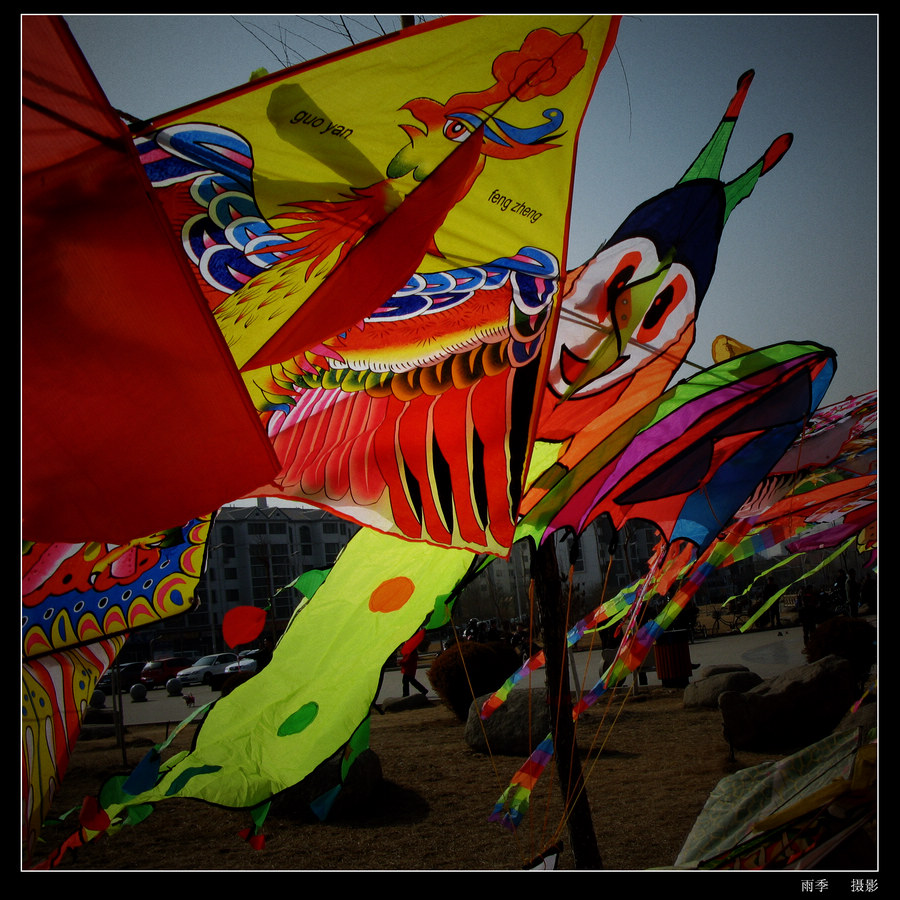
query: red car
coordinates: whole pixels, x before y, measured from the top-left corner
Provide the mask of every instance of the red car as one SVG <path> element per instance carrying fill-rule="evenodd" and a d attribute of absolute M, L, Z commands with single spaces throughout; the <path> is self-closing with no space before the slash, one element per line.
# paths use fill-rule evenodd
<path fill-rule="evenodd" d="M 151 661 L 147 663 L 141 672 L 140 681 L 146 688 L 164 687 L 168 681 L 176 676 L 179 671 L 192 665 L 193 660 L 183 657 L 173 657 Z"/>

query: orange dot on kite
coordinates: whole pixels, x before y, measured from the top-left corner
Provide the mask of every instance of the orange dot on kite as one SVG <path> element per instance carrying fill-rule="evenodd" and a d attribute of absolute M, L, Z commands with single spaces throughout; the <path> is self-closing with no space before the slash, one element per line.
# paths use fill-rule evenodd
<path fill-rule="evenodd" d="M 415 586 L 412 580 L 403 575 L 388 579 L 377 586 L 370 596 L 369 601 L 369 609 L 373 612 L 393 612 L 402 608 L 414 593 Z"/>
<path fill-rule="evenodd" d="M 240 606 L 228 610 L 223 618 L 222 631 L 225 642 L 231 648 L 252 642 L 259 636 L 265 624 L 266 618 L 266 610 L 258 607 L 248 606 Z"/>

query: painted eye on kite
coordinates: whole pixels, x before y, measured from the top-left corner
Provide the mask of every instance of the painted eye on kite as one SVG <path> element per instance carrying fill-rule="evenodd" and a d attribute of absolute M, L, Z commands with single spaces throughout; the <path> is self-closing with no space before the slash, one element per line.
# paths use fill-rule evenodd
<path fill-rule="evenodd" d="M 635 265 L 626 265 L 619 270 L 607 286 L 607 301 L 605 310 L 598 310 L 602 314 L 601 323 L 608 315 L 611 319 L 618 320 L 621 328 L 626 326 L 630 316 L 630 298 L 628 290 L 629 283 L 635 274 Z"/>
<path fill-rule="evenodd" d="M 645 314 L 635 335 L 635 339 L 642 343 L 648 343 L 656 339 L 665 331 L 667 321 L 674 311 L 680 308 L 683 300 L 687 297 L 690 291 L 688 280 L 681 271 L 670 271 L 670 275 L 655 295 Z"/>
<path fill-rule="evenodd" d="M 456 142 L 464 142 L 472 132 L 472 129 L 464 122 L 458 119 L 450 118 L 445 124 L 443 130 L 444 136 L 449 140 Z"/>

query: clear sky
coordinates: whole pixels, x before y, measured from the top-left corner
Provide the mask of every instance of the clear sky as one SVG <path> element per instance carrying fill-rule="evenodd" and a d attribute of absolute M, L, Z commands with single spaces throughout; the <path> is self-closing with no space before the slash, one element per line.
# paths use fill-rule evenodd
<path fill-rule="evenodd" d="M 717 271 L 700 313 L 697 342 L 689 358 L 696 365 L 709 366 L 711 340 L 722 332 L 756 348 L 786 340 L 819 342 L 836 350 L 839 366 L 825 404 L 877 388 L 878 262 L 877 197 L 878 153 L 878 18 L 872 15 L 624 16 L 615 52 L 601 76 L 581 132 L 568 262 L 573 266 L 587 260 L 634 207 L 676 183 L 711 134 L 745 70 L 757 71 L 727 155 L 722 178 L 732 179 L 757 160 L 776 136 L 791 131 L 795 140 L 788 154 L 731 215 L 720 247 Z M 148 119 L 243 83 L 256 68 L 278 69 L 348 45 L 335 16 L 270 16 L 70 15 L 65 17 L 114 108 Z M 356 42 L 398 28 L 398 16 L 346 16 Z"/>

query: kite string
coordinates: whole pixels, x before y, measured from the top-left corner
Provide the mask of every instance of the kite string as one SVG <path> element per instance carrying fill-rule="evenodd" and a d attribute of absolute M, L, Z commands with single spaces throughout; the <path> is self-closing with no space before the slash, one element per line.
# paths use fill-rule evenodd
<path fill-rule="evenodd" d="M 527 654 L 529 658 L 532 654 L 534 629 L 534 611 L 535 583 L 532 575 L 529 581 L 528 595 L 529 603 L 529 611 L 528 615 L 529 621 Z M 529 758 L 534 750 L 532 743 L 533 726 L 532 703 L 532 672 L 529 668 L 528 677 L 528 705 L 527 719 L 528 727 L 528 751 Z M 529 817 L 529 846 L 533 856 L 536 845 L 534 831 L 533 817 Z"/>
<path fill-rule="evenodd" d="M 597 629 L 593 629 L 591 632 L 592 637 L 588 649 L 588 657 L 584 667 L 584 671 L 579 690 L 579 699 L 583 696 L 587 682 L 587 678 L 594 647 L 594 641 Z M 614 557 L 614 553 L 610 553 L 601 590 L 599 606 L 602 606 L 606 602 L 610 576 L 611 575 Z"/>
<path fill-rule="evenodd" d="M 587 789 L 588 780 L 596 768 L 599 756 L 595 756 L 588 773 L 582 775 L 580 781 L 574 784 L 570 781 L 565 788 L 563 807 L 559 819 L 549 840 L 544 840 L 544 844 L 552 844 L 560 839 L 578 799 Z M 578 692 L 579 700 L 584 696 L 589 668 L 596 638 L 596 628 L 591 633 L 588 655 L 580 681 Z M 613 701 L 618 685 L 609 695 L 604 713 L 592 736 L 588 751 L 588 756 L 594 750 L 599 735 Z M 569 634 L 568 623 L 571 613 L 574 584 L 574 563 L 570 565 L 568 579 L 568 603 L 566 615 L 566 634 Z M 616 554 L 610 553 L 600 597 L 600 606 L 605 601 L 614 560 Z M 580 719 L 577 713 L 574 717 L 574 725 L 576 730 L 570 750 L 569 777 L 571 780 L 577 746 L 577 727 Z M 623 698 L 621 707 L 609 729 L 598 754 L 611 734 L 631 690 Z M 568 652 L 568 642 L 564 653 Z"/>
<path fill-rule="evenodd" d="M 512 88 L 504 99 L 498 101 L 492 113 L 486 109 L 482 110 L 488 116 L 488 121 L 493 121 L 498 113 L 502 111 L 504 107 L 514 99 L 524 102 L 517 95 L 523 90 L 529 87 L 532 82 L 536 81 L 545 67 L 553 66 L 555 58 L 566 51 L 574 35 L 579 35 L 596 16 L 590 14 L 574 31 L 567 34 L 562 44 L 542 60 L 538 69 L 530 75 L 529 79 L 516 87 L 508 86 Z"/>
<path fill-rule="evenodd" d="M 655 557 L 652 567 L 643 580 L 623 634 L 623 638 L 616 655 L 616 661 L 621 657 L 622 649 L 630 638 L 636 635 L 636 629 L 646 612 L 645 602 L 648 589 L 655 581 L 665 555 L 658 553 Z M 587 773 L 584 778 L 581 790 L 586 791 L 588 780 L 592 777 L 600 761 L 600 757 L 627 703 L 634 691 L 637 675 L 632 672 L 632 684 L 624 695 L 615 717 L 609 726 L 601 744 L 597 749 Z M 598 738 L 611 708 L 620 684 L 616 681 L 609 694 L 603 715 L 595 730 L 591 744 L 588 750 L 588 757 L 595 749 Z M 574 807 L 574 802 L 566 811 L 566 817 L 560 823 L 556 838 L 560 835 Z M 612 559 L 611 553 L 607 577 L 611 571 Z"/>
<path fill-rule="evenodd" d="M 599 755 L 609 738 L 627 699 L 630 694 L 630 689 L 623 699 L 622 705 L 609 729 L 605 738 L 587 773 L 582 776 L 581 783 L 573 794 L 569 793 L 554 834 L 549 842 L 560 838 L 578 798 L 587 788 L 587 784 L 595 769 L 599 760 Z M 594 732 L 587 752 L 589 758 L 596 745 L 597 740 L 613 701 L 618 685 L 614 685 L 613 690 L 609 695 L 604 713 Z M 579 698 L 584 696 L 587 679 L 596 633 L 596 629 L 591 632 L 591 640 L 588 652 L 588 657 L 579 689 Z M 605 601 L 615 556 L 613 551 L 609 556 L 600 599 L 601 606 Z M 575 717 L 576 730 L 581 717 Z M 576 742 L 573 741 L 572 752 L 574 757 Z M 570 569 L 570 584 L 572 576 Z"/>
<path fill-rule="evenodd" d="M 531 658 L 534 645 L 534 619 L 535 583 L 533 575 L 529 580 L 528 595 L 529 608 L 528 613 L 528 632 L 527 657 Z M 533 726 L 532 679 L 533 671 L 528 669 L 528 694 L 527 713 L 528 757 L 530 758 L 535 749 L 532 744 Z M 524 860 L 535 856 L 537 843 L 534 822 L 534 817 L 529 817 L 529 855 L 523 855 Z M 513 829 L 514 834 L 518 834 L 518 829 Z"/>
<path fill-rule="evenodd" d="M 633 681 L 632 685 L 624 695 L 614 718 L 608 728 L 601 744 L 597 747 L 597 740 L 605 722 L 618 690 L 617 684 L 609 694 L 604 712 L 598 724 L 587 752 L 589 759 L 593 755 L 588 771 L 584 776 L 578 792 L 566 806 L 555 833 L 551 840 L 560 838 L 574 807 L 574 803 L 582 791 L 586 791 L 588 782 L 593 776 L 607 742 L 611 736 L 621 714 L 633 691 Z"/>
<path fill-rule="evenodd" d="M 568 817 L 567 812 L 584 789 L 584 779 L 582 774 L 581 785 L 571 782 L 573 772 L 577 747 L 577 729 L 578 717 L 575 715 L 573 725 L 573 738 L 570 749 L 569 772 L 569 782 L 566 787 L 565 801 L 561 821 L 564 822 Z M 578 689 L 578 699 L 583 698 L 596 632 L 592 632 L 588 652 L 588 656 Z M 568 584 L 568 603 L 566 617 L 566 634 L 568 634 L 568 622 L 571 615 L 571 610 L 574 587 L 574 562 L 569 567 Z M 605 598 L 606 578 L 601 596 L 601 604 Z M 560 826 L 558 824 L 554 839 L 560 835 Z M 564 653 L 569 654 L 569 642 L 567 641 Z M 607 567 L 607 579 L 610 571 Z M 572 644 L 573 651 L 576 644 Z"/>
<path fill-rule="evenodd" d="M 556 717 L 552 724 L 553 730 L 553 741 L 554 747 L 558 747 L 558 737 L 562 704 L 563 691 L 568 689 L 569 678 L 564 677 L 567 673 L 569 624 L 571 612 L 574 582 L 574 562 L 570 562 L 567 580 L 567 601 L 563 624 L 563 645 L 560 657 L 558 676 L 558 688 L 556 702 Z M 563 789 L 563 817 L 571 801 L 573 789 L 571 780 L 575 754 L 576 743 L 573 731 L 573 738 L 570 748 L 570 756 L 568 768 L 568 782 L 560 787 Z M 550 799 L 552 792 L 548 789 L 544 828 L 548 828 L 550 805 Z M 555 753 L 553 764 L 558 768 Z"/>
<path fill-rule="evenodd" d="M 498 790 L 503 791 L 503 784 L 497 766 L 496 760 L 491 748 L 484 722 L 479 714 L 478 719 L 487 750 L 487 754 L 491 764 Z M 467 683 L 472 701 L 476 700 L 474 689 L 468 670 L 460 641 L 458 629 L 454 623 L 452 628 L 456 647 Z M 530 722 L 531 706 L 529 702 L 529 741 L 531 734 Z M 519 851 L 521 860 L 527 858 L 520 847 Z M 514 831 L 515 841 L 520 844 L 520 836 Z M 533 603 L 533 581 L 529 591 Z"/>

